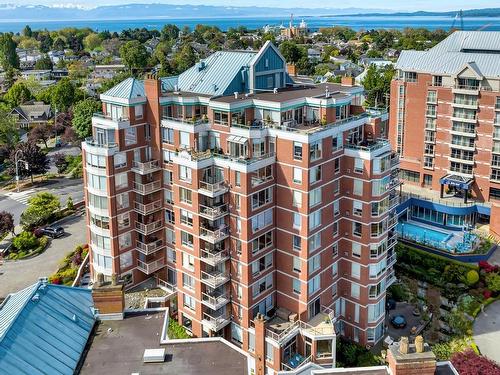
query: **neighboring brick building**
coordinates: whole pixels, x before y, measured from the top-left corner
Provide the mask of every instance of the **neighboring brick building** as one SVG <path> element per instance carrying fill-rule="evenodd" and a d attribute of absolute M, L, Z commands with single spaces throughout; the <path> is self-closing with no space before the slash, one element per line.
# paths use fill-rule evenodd
<path fill-rule="evenodd" d="M 487 202 L 481 205 L 464 210 L 436 210 L 451 216 L 447 218 L 440 215 L 436 222 L 441 225 L 451 224 L 460 227 L 498 216 L 500 210 L 495 202 L 500 196 L 500 32 L 474 31 L 457 31 L 428 51 L 403 51 L 396 64 L 397 78 L 392 81 L 391 89 L 390 139 L 394 149 L 401 155 L 401 175 L 406 184 L 412 184 L 439 192 L 441 197 L 455 193 L 461 196 L 466 204 L 468 198 L 474 198 L 474 202 Z M 500 234 L 500 225 L 492 220 L 490 227 L 491 233 Z"/>
<path fill-rule="evenodd" d="M 385 138 L 387 114 L 362 108 L 363 89 L 346 80 L 343 85 L 298 86 L 287 75 L 285 60 L 269 41 L 257 52 L 217 52 L 180 75 L 162 79 L 126 80 L 102 95 L 103 114 L 93 116 L 93 137 L 83 143 L 85 172 L 84 176 L 92 275 L 103 273 L 108 280 L 115 273 L 131 287 L 153 276 L 161 286 L 177 293 L 178 320 L 197 337 L 224 336 L 250 353 L 249 366 L 257 371 L 262 368 L 253 358 L 265 358 L 265 366 L 276 371 L 296 366 L 305 359 L 330 364 L 335 361 L 335 331 L 363 344 L 373 344 L 381 339 L 384 329 L 386 287 L 394 281 L 395 209 L 399 201 L 395 191 L 399 162 Z M 266 337 L 263 343 L 255 337 L 255 330 L 264 330 Z"/>

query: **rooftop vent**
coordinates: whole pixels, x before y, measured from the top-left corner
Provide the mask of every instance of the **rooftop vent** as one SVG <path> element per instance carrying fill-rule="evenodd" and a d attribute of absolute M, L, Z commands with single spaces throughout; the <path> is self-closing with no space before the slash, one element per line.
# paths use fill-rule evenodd
<path fill-rule="evenodd" d="M 37 293 L 34 295 L 33 296 L 31 300 L 34 302 L 38 302 L 40 299 L 40 297 L 38 293 Z"/>
<path fill-rule="evenodd" d="M 206 65 L 204 61 L 200 61 L 198 64 L 198 71 L 203 71 L 201 70 L 205 69 Z"/>
<path fill-rule="evenodd" d="M 145 349 L 143 357 L 143 362 L 146 363 L 159 363 L 164 362 L 165 358 L 165 351 L 164 347 L 159 349 Z"/>
<path fill-rule="evenodd" d="M 278 89 L 276 88 L 274 88 L 273 91 L 274 94 L 277 94 L 278 93 Z"/>
<path fill-rule="evenodd" d="M 235 99 L 238 99 L 238 92 L 234 92 L 234 95 Z"/>

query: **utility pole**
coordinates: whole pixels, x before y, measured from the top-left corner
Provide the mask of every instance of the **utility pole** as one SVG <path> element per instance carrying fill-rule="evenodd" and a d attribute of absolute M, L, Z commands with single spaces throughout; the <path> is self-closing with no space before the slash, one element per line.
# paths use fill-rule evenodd
<path fill-rule="evenodd" d="M 25 168 L 28 169 L 28 164 L 27 162 L 23 160 L 18 158 L 18 154 L 21 153 L 22 155 L 22 150 L 17 150 L 15 153 L 15 163 L 16 181 L 16 189 L 18 193 L 19 191 L 19 170 L 18 163 L 20 162 L 24 162 L 25 164 Z"/>

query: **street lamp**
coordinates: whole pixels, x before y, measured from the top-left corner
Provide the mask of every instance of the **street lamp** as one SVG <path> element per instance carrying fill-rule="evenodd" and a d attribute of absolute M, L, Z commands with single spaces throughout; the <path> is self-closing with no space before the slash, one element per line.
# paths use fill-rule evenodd
<path fill-rule="evenodd" d="M 28 169 L 28 163 L 24 160 L 18 158 L 18 154 L 21 153 L 22 155 L 22 150 L 17 150 L 15 153 L 15 163 L 16 181 L 16 189 L 18 193 L 19 191 L 19 171 L 18 164 L 19 162 L 23 162 L 25 165 L 25 169 Z"/>

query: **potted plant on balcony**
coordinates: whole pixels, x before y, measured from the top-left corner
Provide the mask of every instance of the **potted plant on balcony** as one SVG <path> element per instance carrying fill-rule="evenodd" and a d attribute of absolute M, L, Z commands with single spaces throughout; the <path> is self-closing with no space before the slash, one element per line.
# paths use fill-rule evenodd
<path fill-rule="evenodd" d="M 326 126 L 327 124 L 327 120 L 326 115 L 323 115 L 321 120 L 320 123 L 321 126 Z"/>

